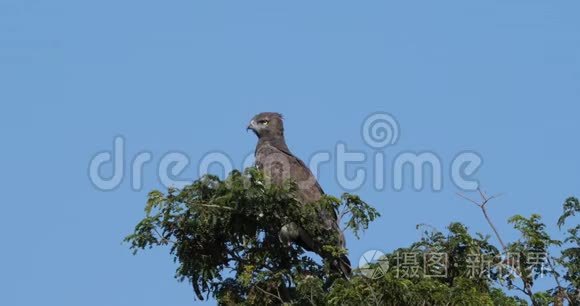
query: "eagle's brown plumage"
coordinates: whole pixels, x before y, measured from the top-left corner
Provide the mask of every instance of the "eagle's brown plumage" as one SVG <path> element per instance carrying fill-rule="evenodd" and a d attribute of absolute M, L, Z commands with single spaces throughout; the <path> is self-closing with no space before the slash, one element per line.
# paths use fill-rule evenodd
<path fill-rule="evenodd" d="M 259 139 L 255 152 L 256 166 L 265 173 L 272 183 L 280 185 L 290 178 L 298 184 L 298 196 L 301 203 L 306 204 L 318 201 L 324 193 L 321 187 L 307 166 L 298 158 L 291 153 L 286 144 L 284 136 L 284 130 L 282 116 L 278 113 L 267 112 L 256 115 L 252 119 L 248 128 L 254 131 Z M 345 277 L 349 277 L 351 271 L 349 259 L 344 255 L 339 258 L 335 258 L 330 254 L 322 249 L 322 245 L 297 224 L 293 223 L 283 226 L 279 238 L 287 243 L 294 242 L 306 249 L 315 252 L 328 261 L 334 269 Z M 320 215 L 320 223 L 325 229 L 335 233 L 338 237 L 338 247 L 345 248 L 345 238 L 339 227 L 336 212 L 332 211 L 323 211 Z"/>

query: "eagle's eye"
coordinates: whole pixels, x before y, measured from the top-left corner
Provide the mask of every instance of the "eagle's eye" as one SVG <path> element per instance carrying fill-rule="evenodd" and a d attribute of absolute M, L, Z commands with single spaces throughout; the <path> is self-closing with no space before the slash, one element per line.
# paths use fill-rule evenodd
<path fill-rule="evenodd" d="M 267 126 L 269 122 L 268 120 L 260 120 L 257 122 L 261 125 Z"/>

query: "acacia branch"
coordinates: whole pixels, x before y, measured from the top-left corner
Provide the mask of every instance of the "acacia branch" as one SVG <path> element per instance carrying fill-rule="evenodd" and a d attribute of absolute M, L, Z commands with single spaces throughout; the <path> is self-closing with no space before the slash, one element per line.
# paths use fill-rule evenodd
<path fill-rule="evenodd" d="M 486 205 L 492 200 L 498 198 L 503 194 L 494 195 L 490 197 L 486 195 L 487 194 L 480 189 L 482 188 L 478 188 L 477 190 L 482 200 L 477 201 L 470 198 L 459 193 L 457 195 L 466 200 L 472 203 L 480 208 L 487 222 L 492 229 L 503 250 L 503 252 L 507 254 L 508 251 L 507 246 L 503 241 L 499 232 L 488 214 Z M 517 276 L 521 278 L 524 288 L 513 285 L 516 288 L 521 291 L 529 297 L 533 305 L 537 304 L 533 297 L 532 285 L 520 272 L 516 266 L 508 262 L 509 265 L 513 267 L 515 272 Z"/>
<path fill-rule="evenodd" d="M 479 207 L 481 209 L 484 216 L 489 225 L 492 229 L 502 248 L 504 252 L 507 252 L 507 247 L 503 241 L 499 232 L 492 221 L 488 214 L 486 206 L 487 202 L 488 203 L 492 200 L 501 196 L 501 194 L 495 195 L 488 197 L 479 187 L 478 190 L 482 200 L 479 202 L 461 194 L 462 193 L 457 193 L 457 195 Z"/>

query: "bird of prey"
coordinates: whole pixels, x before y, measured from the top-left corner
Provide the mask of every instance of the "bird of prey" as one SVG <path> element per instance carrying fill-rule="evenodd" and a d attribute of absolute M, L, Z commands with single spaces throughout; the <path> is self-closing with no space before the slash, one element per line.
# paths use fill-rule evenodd
<path fill-rule="evenodd" d="M 284 135 L 283 118 L 281 114 L 272 112 L 264 112 L 253 117 L 247 129 L 252 130 L 259 138 L 255 152 L 256 166 L 270 179 L 272 184 L 281 185 L 290 178 L 298 184 L 297 196 L 302 206 L 318 201 L 324 193 L 321 187 L 312 173 L 303 161 L 293 155 L 290 151 L 285 141 Z M 309 251 L 313 251 L 329 262 L 332 269 L 346 278 L 350 277 L 351 269 L 349 259 L 344 255 L 337 258 L 328 252 L 323 250 L 321 243 L 297 224 L 291 223 L 283 226 L 279 235 L 280 241 L 288 243 L 294 242 Z M 328 211 L 324 210 L 319 214 L 320 222 L 324 229 L 336 235 L 338 239 L 336 247 L 345 248 L 345 238 L 338 224 L 337 212 L 333 209 Z"/>

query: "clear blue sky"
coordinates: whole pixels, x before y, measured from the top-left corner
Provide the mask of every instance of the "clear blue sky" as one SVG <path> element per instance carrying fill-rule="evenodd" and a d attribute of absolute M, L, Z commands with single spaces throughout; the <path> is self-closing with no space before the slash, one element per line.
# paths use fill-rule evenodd
<path fill-rule="evenodd" d="M 514 214 L 540 213 L 553 225 L 566 196 L 580 194 L 579 122 L 580 102 L 580 2 L 576 1 L 388 1 L 109 1 L 48 1 L 0 0 L 0 131 L 2 145 L 0 164 L 2 251 L 0 255 L 0 305 L 192 305 L 192 288 L 173 279 L 175 266 L 165 250 L 153 250 L 134 257 L 121 241 L 141 217 L 147 191 L 160 187 L 154 167 L 167 151 L 185 151 L 195 162 L 212 149 L 227 152 L 237 164 L 255 147 L 255 137 L 244 130 L 249 119 L 259 111 L 276 111 L 285 114 L 289 147 L 304 160 L 317 151 L 332 150 L 338 141 L 348 144 L 348 148 L 372 152 L 362 141 L 359 127 L 366 116 L 379 110 L 394 114 L 401 126 L 401 139 L 387 154 L 405 151 L 433 151 L 448 163 L 459 150 L 476 150 L 485 161 L 477 176 L 488 191 L 507 194 L 492 204 L 491 213 L 508 241 L 515 233 L 503 220 Z M 490 232 L 476 208 L 456 197 L 454 186 L 446 180 L 443 191 L 375 191 L 370 185 L 355 191 L 384 214 L 358 242 L 351 238 L 348 243 L 353 263 L 368 249 L 390 250 L 419 238 L 414 224 L 426 222 L 443 230 L 451 220 L 467 222 L 474 231 Z M 128 156 L 144 150 L 152 152 L 154 161 L 145 168 L 144 190 L 133 191 L 127 178 L 115 191 L 103 192 L 94 188 L 86 175 L 90 158 L 99 151 L 110 150 L 115 135 L 125 136 Z M 326 191 L 335 195 L 342 192 L 327 165 L 319 178 Z M 194 161 L 183 176 L 194 178 L 197 165 Z"/>

